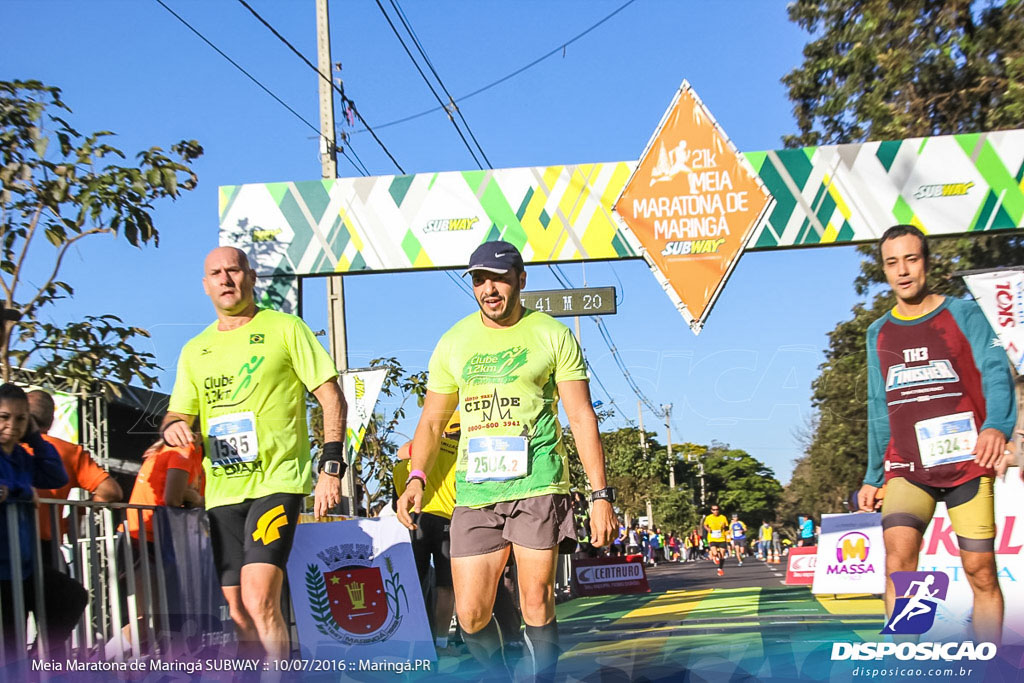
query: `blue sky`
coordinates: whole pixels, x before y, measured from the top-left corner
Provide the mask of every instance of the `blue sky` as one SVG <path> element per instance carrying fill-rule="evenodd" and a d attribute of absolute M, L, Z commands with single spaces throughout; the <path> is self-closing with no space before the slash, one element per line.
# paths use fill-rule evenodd
<path fill-rule="evenodd" d="M 683 78 L 687 78 L 741 151 L 781 148 L 781 136 L 796 131 L 781 77 L 800 63 L 806 34 L 786 19 L 785 2 L 677 2 L 638 0 L 563 51 L 469 100 L 461 96 L 499 79 L 564 43 L 625 3 L 617 2 L 402 2 L 401 7 L 491 162 L 497 168 L 637 159 Z M 235 69 L 153 0 L 72 2 L 6 0 L 0 79 L 37 79 L 62 88 L 78 130 L 116 130 L 116 144 L 129 153 L 186 138 L 198 139 L 207 152 L 195 165 L 201 186 L 176 202 L 159 204 L 155 214 L 161 247 L 138 250 L 106 237 L 81 244 L 68 258 L 63 276 L 76 287 L 76 297 L 50 310 L 55 321 L 108 312 L 151 331 L 163 391 L 170 391 L 178 350 L 214 317 L 200 284 L 202 258 L 217 242 L 217 186 L 321 177 L 315 133 Z M 586 265 L 587 284 L 619 287 L 619 314 L 605 318 L 618 353 L 653 404 L 673 403 L 672 430 L 674 441 L 727 442 L 766 462 L 786 482 L 801 448 L 794 435 L 811 416 L 810 391 L 830 330 L 858 300 L 852 289 L 859 256 L 849 246 L 744 255 L 699 337 L 694 337 L 641 261 Z M 437 105 L 373 1 L 332 2 L 332 59 L 342 62 L 345 91 L 408 173 L 476 168 L 444 114 L 438 112 L 396 125 L 384 125 Z M 476 306 L 467 293 L 441 273 L 359 275 L 346 279 L 351 367 L 364 365 L 377 356 L 397 356 L 408 371 L 424 369 L 434 342 L 447 327 Z M 318 123 L 317 76 L 236 1 L 163 0 L 314 126 Z M 250 3 L 283 35 L 315 63 L 315 21 L 313 0 Z M 583 319 L 581 341 L 607 392 L 635 420 L 637 402 L 594 324 Z M 350 145 L 373 175 L 398 172 L 369 135 L 356 133 Z M 323 280 L 306 283 L 305 316 L 315 331 L 326 324 Z M 546 268 L 531 268 L 529 289 L 559 287 Z M 47 252 L 40 247 L 28 276 L 41 278 Z M 665 437 L 665 426 L 645 409 L 644 425 Z M 576 286 L 583 282 L 583 266 L 562 267 Z M 352 167 L 339 160 L 339 175 L 358 175 Z M 609 403 L 609 396 L 594 384 L 594 398 Z M 625 425 L 616 417 L 605 428 Z M 411 434 L 409 420 L 399 430 Z"/>

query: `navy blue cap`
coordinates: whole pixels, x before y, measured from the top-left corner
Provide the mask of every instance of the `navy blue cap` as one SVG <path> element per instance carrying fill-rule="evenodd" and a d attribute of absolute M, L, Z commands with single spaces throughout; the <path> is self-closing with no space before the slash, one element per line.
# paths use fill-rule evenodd
<path fill-rule="evenodd" d="M 484 270 L 499 274 L 504 274 L 511 270 L 524 271 L 524 263 L 519 250 L 513 245 L 504 241 L 484 242 L 473 252 L 467 270 L 462 274 L 464 275 L 476 270 Z"/>

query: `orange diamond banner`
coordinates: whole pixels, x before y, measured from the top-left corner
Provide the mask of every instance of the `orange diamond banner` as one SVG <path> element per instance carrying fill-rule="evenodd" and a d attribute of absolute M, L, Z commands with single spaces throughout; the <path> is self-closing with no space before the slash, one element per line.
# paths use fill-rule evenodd
<path fill-rule="evenodd" d="M 615 205 L 616 212 L 641 245 L 648 264 L 693 331 L 698 333 L 754 229 L 773 200 L 755 172 L 731 142 L 685 79 Z"/>

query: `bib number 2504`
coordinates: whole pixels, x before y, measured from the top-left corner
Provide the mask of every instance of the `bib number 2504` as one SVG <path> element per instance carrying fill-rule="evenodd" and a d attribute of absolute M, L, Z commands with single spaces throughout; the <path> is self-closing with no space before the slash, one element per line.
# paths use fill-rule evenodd
<path fill-rule="evenodd" d="M 526 476 L 528 469 L 528 446 L 526 437 L 492 436 L 494 437 L 473 437 L 469 439 L 468 450 L 468 466 L 466 477 L 467 482 L 505 481 Z"/>

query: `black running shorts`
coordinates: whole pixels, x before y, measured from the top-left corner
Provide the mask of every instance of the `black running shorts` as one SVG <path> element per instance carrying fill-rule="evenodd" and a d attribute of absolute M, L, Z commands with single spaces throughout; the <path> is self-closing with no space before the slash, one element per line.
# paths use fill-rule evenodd
<path fill-rule="evenodd" d="M 211 542 L 215 564 L 222 586 L 239 586 L 242 565 L 257 563 L 268 563 L 284 569 L 293 543 L 296 525 L 304 496 L 299 494 L 280 493 L 208 510 L 211 534 Z"/>

